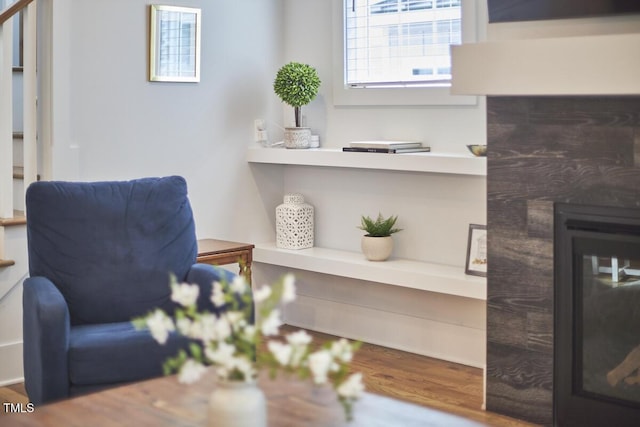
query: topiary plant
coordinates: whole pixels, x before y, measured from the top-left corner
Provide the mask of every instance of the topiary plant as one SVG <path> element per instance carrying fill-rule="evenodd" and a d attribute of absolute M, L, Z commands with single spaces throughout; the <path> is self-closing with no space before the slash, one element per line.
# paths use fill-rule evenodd
<path fill-rule="evenodd" d="M 301 127 L 301 116 L 300 111 L 302 106 L 307 104 L 313 100 L 317 94 L 321 82 L 315 69 L 308 65 L 295 62 L 291 62 L 281 67 L 277 74 L 274 83 L 274 91 L 281 99 L 285 103 L 293 107 L 295 116 L 295 127 Z"/>
<path fill-rule="evenodd" d="M 402 229 L 394 228 L 397 219 L 397 215 L 385 219 L 380 212 L 375 221 L 368 216 L 361 216 L 361 226 L 357 227 L 367 232 L 366 236 L 375 237 L 386 237 L 397 232 L 402 231 Z"/>

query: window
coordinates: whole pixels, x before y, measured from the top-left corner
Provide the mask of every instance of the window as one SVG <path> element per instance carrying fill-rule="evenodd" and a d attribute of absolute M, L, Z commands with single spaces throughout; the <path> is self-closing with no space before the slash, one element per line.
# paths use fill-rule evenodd
<path fill-rule="evenodd" d="M 461 44 L 461 0 L 344 0 L 345 67 L 344 74 L 346 86 L 354 88 L 367 87 L 420 86 L 447 85 L 451 78 L 450 44 Z"/>
<path fill-rule="evenodd" d="M 367 12 L 364 21 L 389 20 L 386 34 L 382 41 L 385 51 L 408 52 L 420 54 L 447 40 L 453 43 L 471 43 L 477 40 L 477 30 L 484 34 L 485 28 L 476 25 L 486 21 L 484 2 L 476 0 L 332 0 L 333 10 L 333 104 L 337 106 L 465 106 L 478 105 L 478 96 L 451 96 L 449 80 L 441 80 L 443 76 L 451 76 L 451 65 L 450 60 L 440 62 L 435 65 L 423 63 L 412 64 L 403 70 L 405 78 L 401 79 L 392 78 L 384 84 L 368 82 L 361 84 L 348 84 L 346 71 L 349 66 L 359 68 L 363 74 L 368 66 L 357 65 L 363 58 L 357 56 L 347 59 L 347 38 L 355 35 L 357 29 L 347 30 L 347 15 L 361 4 L 365 5 L 362 9 Z M 436 20 L 416 19 L 416 15 L 438 15 Z M 453 19 L 449 14 L 452 8 L 458 8 L 460 16 Z M 438 25 L 447 27 L 447 35 L 438 35 Z M 403 21 L 397 21 L 402 14 L 414 18 Z M 351 53 L 364 54 L 364 50 L 356 50 Z M 448 52 L 448 46 L 444 50 Z"/>

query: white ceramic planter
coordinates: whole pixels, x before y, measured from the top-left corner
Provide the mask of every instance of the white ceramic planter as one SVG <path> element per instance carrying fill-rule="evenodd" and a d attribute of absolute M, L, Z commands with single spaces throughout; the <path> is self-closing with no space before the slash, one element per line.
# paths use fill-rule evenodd
<path fill-rule="evenodd" d="M 311 130 L 307 127 L 286 127 L 284 133 L 284 147 L 292 149 L 302 149 L 309 148 L 311 134 Z"/>
<path fill-rule="evenodd" d="M 371 261 L 383 261 L 389 258 L 393 250 L 394 243 L 392 236 L 380 237 L 363 236 L 361 242 L 361 249 L 366 258 Z"/>
<path fill-rule="evenodd" d="M 215 389 L 210 397 L 208 412 L 208 426 L 213 427 L 267 427 L 267 410 L 266 399 L 263 392 L 255 382 L 225 381 L 218 381 Z"/>

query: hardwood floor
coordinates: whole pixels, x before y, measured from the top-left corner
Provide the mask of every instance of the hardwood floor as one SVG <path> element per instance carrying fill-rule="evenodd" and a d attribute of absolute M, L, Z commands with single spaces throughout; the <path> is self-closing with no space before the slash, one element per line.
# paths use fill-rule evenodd
<path fill-rule="evenodd" d="M 26 404 L 30 402 L 29 401 L 24 387 L 24 383 L 20 383 L 16 384 L 3 387 L 0 387 L 0 402 L 5 403 L 5 402 Z M 0 418 L 5 412 L 4 408 L 0 408 Z"/>
<path fill-rule="evenodd" d="M 384 395 L 460 416 L 486 426 L 497 427 L 525 427 L 534 425 L 528 423 L 481 410 L 482 400 L 482 370 L 457 364 L 370 344 L 364 344 L 356 354 L 352 363 L 353 370 L 363 373 L 366 387 L 368 392 Z M 27 404 L 28 400 L 23 384 L 0 387 L 0 401 Z M 317 344 L 336 337 L 324 334 L 309 331 Z M 286 325 L 283 332 L 298 330 Z M 0 410 L 1 417 L 5 410 Z"/>
<path fill-rule="evenodd" d="M 482 410 L 483 396 L 483 374 L 482 369 L 475 368 L 388 348 L 365 343 L 356 354 L 352 363 L 353 371 L 362 372 L 367 392 L 374 393 L 387 396 L 450 413 L 486 426 L 497 427 L 530 427 L 536 425 Z M 314 338 L 314 343 L 336 338 L 329 335 L 308 331 Z M 286 326 L 283 331 L 298 329 Z"/>

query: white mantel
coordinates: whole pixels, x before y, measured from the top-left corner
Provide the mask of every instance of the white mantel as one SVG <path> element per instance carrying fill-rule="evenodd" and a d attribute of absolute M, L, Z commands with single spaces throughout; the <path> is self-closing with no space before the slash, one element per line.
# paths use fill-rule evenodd
<path fill-rule="evenodd" d="M 491 41 L 456 46 L 452 47 L 452 60 L 453 74 L 451 92 L 457 95 L 493 95 L 497 96 L 530 95 L 640 95 L 640 33 L 620 34 Z"/>

